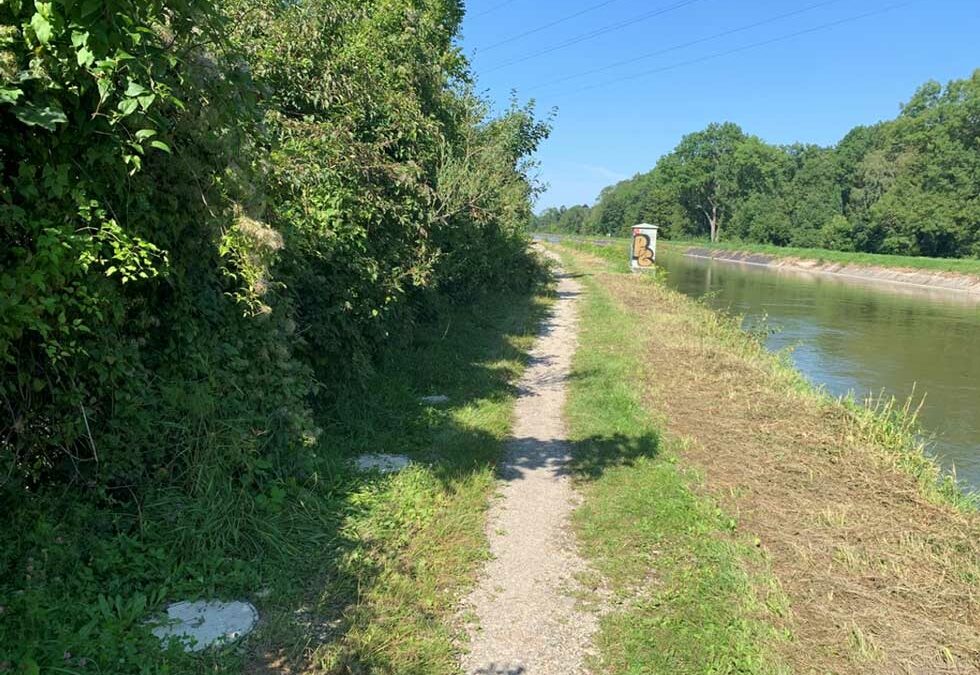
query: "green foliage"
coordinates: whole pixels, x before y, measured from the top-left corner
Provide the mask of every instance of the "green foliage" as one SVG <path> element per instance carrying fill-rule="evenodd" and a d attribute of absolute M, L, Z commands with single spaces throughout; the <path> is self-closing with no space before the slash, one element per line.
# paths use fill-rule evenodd
<path fill-rule="evenodd" d="M 594 208 L 577 211 L 574 219 L 564 217 L 561 208 L 545 212 L 536 220 L 536 229 L 584 234 L 624 233 L 631 226 L 642 221 L 660 225 L 664 237 L 725 239 L 783 246 L 831 248 L 835 250 L 936 257 L 980 257 L 980 74 L 977 70 L 970 79 L 951 82 L 944 87 L 934 82 L 923 85 L 895 120 L 853 130 L 834 149 L 806 145 L 772 146 L 730 124 L 716 124 L 685 137 L 673 152 L 663 157 L 652 171 L 603 190 Z"/>
<path fill-rule="evenodd" d="M 526 288 L 537 272 L 524 235 L 535 191 L 529 158 L 549 130 L 530 107 L 515 106 L 496 120 L 470 90 L 468 65 L 455 45 L 463 10 L 456 0 L 222 0 L 50 0 L 0 2 L 0 500 L 11 536 L 0 538 L 0 596 L 21 593 L 24 601 L 0 618 L 19 627 L 1 631 L 0 662 L 15 643 L 22 663 L 38 660 L 80 627 L 70 621 L 41 650 L 35 635 L 51 630 L 60 604 L 74 592 L 87 604 L 92 585 L 28 578 L 23 558 L 59 548 L 50 542 L 59 536 L 84 565 L 118 564 L 118 575 L 103 574 L 126 605 L 140 587 L 141 565 L 121 562 L 146 553 L 148 541 L 171 568 L 153 578 L 175 578 L 199 592 L 210 572 L 249 568 L 250 555 L 281 544 L 289 505 L 308 496 L 303 483 L 312 474 L 324 420 L 313 413 L 364 385 L 382 351 L 411 338 L 414 326 L 440 297 L 467 302 L 485 290 Z M 58 524 L 63 511 L 82 515 Z"/>

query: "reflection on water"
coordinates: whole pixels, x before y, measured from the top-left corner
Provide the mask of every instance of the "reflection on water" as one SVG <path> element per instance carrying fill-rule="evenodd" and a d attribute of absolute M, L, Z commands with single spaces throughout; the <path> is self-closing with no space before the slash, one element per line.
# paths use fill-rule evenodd
<path fill-rule="evenodd" d="M 767 339 L 771 350 L 792 348 L 792 361 L 809 379 L 837 396 L 852 392 L 859 397 L 882 391 L 903 399 L 914 393 L 926 396 L 921 418 L 924 428 L 936 437 L 932 449 L 948 468 L 954 466 L 958 477 L 972 487 L 980 487 L 980 301 L 963 294 L 918 290 L 891 284 L 857 284 L 825 275 L 796 273 L 661 253 L 660 262 L 668 271 L 668 285 L 690 296 L 701 297 L 711 290 L 709 305 L 743 316 L 750 325 L 765 317 L 769 327 L 778 330 Z"/>

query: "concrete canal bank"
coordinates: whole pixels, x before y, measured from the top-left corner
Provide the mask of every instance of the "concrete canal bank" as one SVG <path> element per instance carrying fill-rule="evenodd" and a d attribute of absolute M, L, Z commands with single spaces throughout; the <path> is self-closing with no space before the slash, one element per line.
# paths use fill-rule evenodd
<path fill-rule="evenodd" d="M 807 273 L 828 275 L 860 282 L 877 282 L 932 289 L 941 289 L 953 292 L 970 294 L 980 297 L 980 276 L 945 271 L 835 262 L 789 256 L 785 257 L 746 251 L 715 249 L 700 247 L 671 247 L 690 257 L 789 270 Z"/>

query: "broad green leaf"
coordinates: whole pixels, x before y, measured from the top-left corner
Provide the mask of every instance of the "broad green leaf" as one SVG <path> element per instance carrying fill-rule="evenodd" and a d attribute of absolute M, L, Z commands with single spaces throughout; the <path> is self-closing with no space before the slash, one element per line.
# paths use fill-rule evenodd
<path fill-rule="evenodd" d="M 153 147 L 164 151 L 171 155 L 171 148 L 165 143 L 158 140 L 154 140 L 149 143 Z"/>
<path fill-rule="evenodd" d="M 67 123 L 67 119 L 62 110 L 56 104 L 44 107 L 38 107 L 29 103 L 14 108 L 13 111 L 15 115 L 20 121 L 29 126 L 39 126 L 51 131 L 55 130 L 57 124 L 63 124 Z"/>
<path fill-rule="evenodd" d="M 155 136 L 157 133 L 157 131 L 152 129 L 143 129 L 135 132 L 135 138 L 138 140 L 144 140 L 151 137 Z"/>
<path fill-rule="evenodd" d="M 130 80 L 127 88 L 125 92 L 125 96 L 130 97 L 136 97 L 140 96 L 144 94 L 148 91 L 145 87 L 134 81 Z"/>
<path fill-rule="evenodd" d="M 100 96 L 100 100 L 104 102 L 107 97 L 109 88 L 111 85 L 111 81 L 107 78 L 101 78 L 97 80 L 97 84 Z"/>
<path fill-rule="evenodd" d="M 81 6 L 81 14 L 83 17 L 87 17 L 95 13 L 104 8 L 104 4 L 103 0 L 85 0 Z"/>
<path fill-rule="evenodd" d="M 150 93 L 142 96 L 138 97 L 139 104 L 143 110 L 147 110 L 151 106 L 155 99 L 155 94 Z"/>
<path fill-rule="evenodd" d="M 39 11 L 32 16 L 30 24 L 38 40 L 42 44 L 46 44 L 50 41 L 53 32 L 53 28 L 47 17 Z M 47 5 L 48 13 L 50 10 L 50 3 L 36 3 L 40 11 L 41 5 Z"/>
<path fill-rule="evenodd" d="M 94 53 L 86 46 L 84 46 L 78 50 L 76 54 L 78 65 L 82 67 L 90 67 L 94 61 Z"/>
<path fill-rule="evenodd" d="M 20 88 L 6 88 L 0 87 L 0 103 L 12 104 L 16 102 L 19 97 L 24 93 Z"/>
<path fill-rule="evenodd" d="M 118 108 L 123 116 L 127 116 L 131 114 L 136 111 L 138 104 L 137 100 L 133 98 L 125 99 L 119 103 Z"/>

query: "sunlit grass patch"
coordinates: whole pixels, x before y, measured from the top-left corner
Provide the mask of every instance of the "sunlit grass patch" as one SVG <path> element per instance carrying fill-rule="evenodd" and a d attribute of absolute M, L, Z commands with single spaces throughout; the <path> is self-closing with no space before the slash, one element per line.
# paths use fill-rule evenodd
<path fill-rule="evenodd" d="M 642 393 L 654 374 L 644 371 L 642 332 L 595 281 L 585 275 L 586 294 L 581 304 L 581 341 L 575 357 L 566 412 L 575 449 L 575 466 L 584 500 L 574 519 L 586 554 L 609 585 L 606 611 L 596 640 L 600 653 L 597 669 L 613 673 L 697 673 L 714 672 L 785 673 L 771 646 L 786 637 L 775 621 L 786 605 L 775 582 L 767 582 L 766 562 L 753 545 L 732 534 L 738 523 L 707 497 L 697 494 L 697 478 L 677 465 L 676 442 L 664 437 L 656 420 L 643 405 Z M 566 263 L 575 272 L 575 261 L 566 257 Z"/>
<path fill-rule="evenodd" d="M 822 262 L 898 268 L 904 268 L 975 275 L 980 275 L 980 261 L 973 259 L 943 258 L 839 251 L 825 249 L 789 247 L 745 242 L 723 242 L 711 243 L 704 240 L 667 240 L 662 243 L 667 248 L 675 247 L 680 248 L 696 247 L 717 250 L 742 251 L 786 258 L 797 258 Z"/>
<path fill-rule="evenodd" d="M 791 670 L 847 673 L 927 671 L 972 665 L 980 643 L 975 629 L 978 525 L 976 510 L 949 479 L 940 480 L 936 463 L 924 455 L 914 420 L 914 408 L 888 400 L 871 406 L 835 399 L 809 385 L 786 361 L 767 352 L 758 337 L 744 333 L 734 319 L 670 290 L 647 275 L 624 274 L 622 260 L 578 243 L 574 258 L 620 313 L 631 317 L 621 352 L 632 350 L 635 366 L 652 373 L 653 385 L 636 390 L 660 427 L 691 441 L 675 451 L 681 465 L 698 470 L 691 483 L 699 494 L 718 501 L 735 519 L 718 523 L 750 550 L 740 558 L 744 569 L 754 572 L 754 590 L 774 619 L 784 619 L 792 631 L 790 639 L 768 642 Z M 662 456 L 670 457 L 675 446 L 668 443 Z"/>

